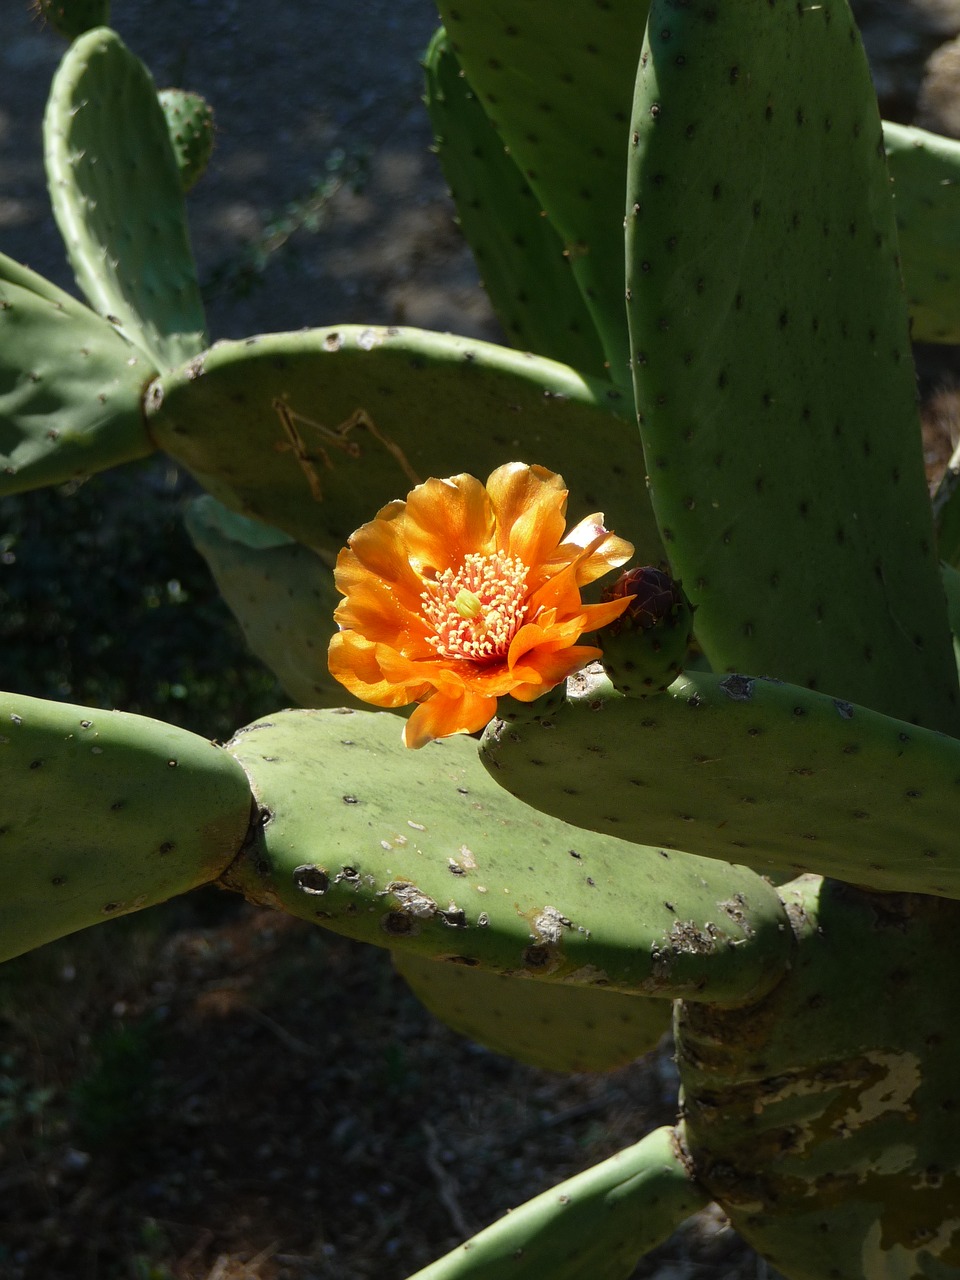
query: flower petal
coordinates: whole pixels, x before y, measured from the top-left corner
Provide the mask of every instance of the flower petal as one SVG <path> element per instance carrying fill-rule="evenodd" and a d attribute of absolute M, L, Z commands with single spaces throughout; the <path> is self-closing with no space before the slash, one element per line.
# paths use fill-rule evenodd
<path fill-rule="evenodd" d="M 497 469 L 487 479 L 487 489 L 496 516 L 498 548 L 533 569 L 550 555 L 564 535 L 567 492 L 562 477 L 541 467 L 512 462 Z"/>
<path fill-rule="evenodd" d="M 328 666 L 332 675 L 356 697 L 379 706 L 394 707 L 405 705 L 425 696 L 430 691 L 430 684 L 414 680 L 398 681 L 386 675 L 383 668 L 383 657 L 393 652 L 386 646 L 372 642 L 352 631 L 340 631 L 331 638 L 328 653 Z"/>
<path fill-rule="evenodd" d="M 421 702 L 406 722 L 403 733 L 404 744 L 409 748 L 418 749 L 434 739 L 462 732 L 468 733 L 479 732 L 496 713 L 496 699 L 464 691 L 460 698 L 450 698 L 438 693 Z"/>
<path fill-rule="evenodd" d="M 541 678 L 539 683 L 529 682 L 518 684 L 510 693 L 513 698 L 522 702 L 531 702 L 559 684 L 569 676 L 601 657 L 602 650 L 591 646 L 572 646 L 557 651 L 551 654 L 538 655 L 537 672 Z"/>
<path fill-rule="evenodd" d="M 418 486 L 408 495 L 404 520 L 405 547 L 410 561 L 420 576 L 432 579 L 449 567 L 459 567 L 468 553 L 491 553 L 495 548 L 495 518 L 490 499 L 483 485 L 473 476 L 462 474 L 444 480 L 430 479 Z"/>

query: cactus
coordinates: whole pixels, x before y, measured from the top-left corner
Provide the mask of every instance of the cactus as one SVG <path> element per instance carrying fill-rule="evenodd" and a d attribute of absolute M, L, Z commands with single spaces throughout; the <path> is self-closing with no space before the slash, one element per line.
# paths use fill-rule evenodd
<path fill-rule="evenodd" d="M 162 369 L 177 365 L 199 353 L 205 345 L 205 323 L 185 221 L 180 176 L 165 117 L 150 75 L 113 32 L 100 26 L 79 37 L 65 55 L 52 84 L 44 121 L 45 159 L 52 207 L 80 288 L 94 308 Z"/>
<path fill-rule="evenodd" d="M 166 120 L 179 172 L 181 187 L 185 193 L 191 189 L 206 170 L 214 144 L 214 121 L 212 109 L 202 96 L 194 92 L 176 89 L 164 89 L 159 92 L 158 99 Z"/>
<path fill-rule="evenodd" d="M 209 490 L 189 515 L 192 534 L 255 647 L 302 706 L 247 725 L 223 748 L 139 718 L 6 697 L 0 712 L 0 792 L 15 799 L 0 834 L 10 889 L 0 927 L 4 956 L 207 881 L 391 952 L 415 991 L 450 1024 L 520 1058 L 560 1069 L 607 1068 L 652 1045 L 673 1013 L 684 1098 L 679 1122 L 521 1208 L 420 1273 L 421 1280 L 503 1276 L 626 1279 L 639 1255 L 712 1196 L 746 1237 L 791 1280 L 960 1277 L 956 948 L 960 879 L 954 847 L 960 704 L 954 649 L 960 611 L 956 547 L 956 473 L 947 478 L 933 518 L 923 475 L 908 327 L 928 340 L 956 337 L 952 281 L 960 272 L 950 215 L 960 153 L 954 144 L 881 123 L 846 0 L 805 7 L 782 0 L 651 0 L 608 0 L 558 18 L 533 0 L 459 0 L 427 55 L 428 97 L 444 165 L 505 326 L 531 353 L 420 331 L 342 325 L 206 348 L 172 139 L 147 71 L 110 31 L 76 40 L 55 79 L 47 119 L 47 159 L 55 210 L 90 311 L 14 263 L 2 264 L 4 492 L 57 481 L 162 447 Z M 337 594 L 331 566 L 350 534 L 428 478 L 486 473 L 512 460 L 563 472 L 573 514 L 598 509 L 647 566 L 613 590 L 635 601 L 602 639 L 607 672 L 589 669 L 527 703 L 504 697 L 481 745 L 457 735 L 406 751 L 396 715 L 348 707 L 321 663 Z M 150 154 L 150 189 L 123 181 L 137 155 Z M 115 130 L 90 102 L 126 104 Z"/>

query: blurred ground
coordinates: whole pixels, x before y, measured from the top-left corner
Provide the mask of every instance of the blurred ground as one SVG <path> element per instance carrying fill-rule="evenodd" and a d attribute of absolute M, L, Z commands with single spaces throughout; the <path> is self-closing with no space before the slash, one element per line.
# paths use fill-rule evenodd
<path fill-rule="evenodd" d="M 426 1015 L 379 954 L 211 891 L 62 942 L 0 968 L 0 1276 L 20 1280 L 399 1280 L 510 1207 L 675 1117 L 676 1087 L 668 1043 L 641 1064 L 609 1076 L 564 1078 L 518 1066 L 462 1040 Z M 176 5 L 114 0 L 114 24 L 158 80 L 202 91 L 215 106 L 220 136 L 210 171 L 190 197 L 191 226 L 214 338 L 340 322 L 405 323 L 492 338 L 498 335 L 429 148 L 417 60 L 436 23 L 428 0 L 260 4 L 248 0 L 198 0 Z M 280 696 L 270 677 L 249 659 L 177 522 L 183 482 L 173 469 L 155 464 L 54 494 L 30 495 L 0 503 L 0 634 L 8 685 L 38 695 L 145 711 L 218 737 L 273 707 Z M 39 134 L 43 103 L 63 42 L 31 19 L 24 0 L 5 0 L 0 15 L 0 250 L 72 288 L 46 201 Z M 957 96 L 948 56 L 960 27 L 960 5 L 950 0 L 865 0 L 857 6 L 887 115 L 945 128 Z M 713 1213 L 701 1215 L 637 1269 L 638 1280 L 760 1280 L 773 1275 Z M 925 386 L 933 398 L 929 456 L 940 460 L 958 420 L 949 352 L 923 353 Z M 362 190 L 329 179 L 351 173 L 367 157 Z"/>

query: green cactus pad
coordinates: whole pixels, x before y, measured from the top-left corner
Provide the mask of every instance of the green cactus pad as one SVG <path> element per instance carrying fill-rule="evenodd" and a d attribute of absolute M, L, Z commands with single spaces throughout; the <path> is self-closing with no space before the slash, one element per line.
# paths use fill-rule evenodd
<path fill-rule="evenodd" d="M 512 978 L 467 966 L 446 964 L 407 953 L 394 953 L 395 966 L 416 995 L 432 1013 L 456 1031 L 497 1052 L 537 1068 L 566 1072 L 595 1072 L 621 1068 L 654 1048 L 672 1024 L 672 1004 L 662 999 L 648 1000 L 621 992 Z"/>
<path fill-rule="evenodd" d="M 956 835 L 960 820 L 960 741 L 830 697 L 768 679 L 691 672 L 677 680 L 666 693 L 644 700 L 622 697 L 604 680 L 579 679 L 583 690 L 540 719 L 521 711 L 511 722 L 493 721 L 482 743 L 482 757 L 499 783 L 527 802 L 562 819 L 634 841 L 655 842 L 709 856 L 735 858 L 763 872 L 815 872 L 876 889 L 960 898 L 960 863 Z"/>
<path fill-rule="evenodd" d="M 65 934 L 151 905 L 215 879 L 237 853 L 249 826 L 252 799 L 244 772 L 227 752 L 192 733 L 139 716 L 86 708 L 0 693 L 0 860 L 4 888 L 0 900 L 0 959 L 7 959 Z"/>
<path fill-rule="evenodd" d="M 178 365 L 203 350 L 205 321 L 186 226 L 179 171 L 153 81 L 142 64 L 110 29 L 98 28 L 79 38 L 68 50 L 53 80 L 44 121 L 45 161 L 52 205 L 78 284 L 96 311 L 109 319 L 162 370 Z"/>
<path fill-rule="evenodd" d="M 960 142 L 917 129 L 884 121 L 883 134 L 893 193 L 902 267 L 914 341 L 937 343 L 960 343 Z"/>
<path fill-rule="evenodd" d="M 486 291 L 511 345 L 566 363 L 581 372 L 605 377 L 603 353 L 593 320 L 573 273 L 560 236 L 463 75 L 444 29 L 438 30 L 425 57 L 426 103 L 435 135 L 435 148 L 457 209 L 459 223 L 478 264 Z"/>
<path fill-rule="evenodd" d="M 629 140 L 629 114 L 648 5 L 644 0 L 606 0 L 601 4 L 565 6 L 560 18 L 555 7 L 535 0 L 443 0 L 437 5 L 453 49 L 488 115 L 560 236 L 602 342 L 613 382 L 628 386 L 629 351 L 624 316 L 624 272 L 622 238 L 625 158 Z"/>
<path fill-rule="evenodd" d="M 472 740 L 462 737 L 441 740 L 413 753 L 403 747 L 397 718 L 380 712 L 285 711 L 242 730 L 228 746 L 250 775 L 260 814 L 254 837 L 222 882 L 249 897 L 360 940 L 456 964 L 482 966 L 492 971 L 656 996 L 735 1001 L 775 982 L 791 951 L 778 897 L 772 887 L 747 869 L 642 847 L 568 827 L 515 801 L 483 772 Z"/>
<path fill-rule="evenodd" d="M 343 326 L 219 343 L 183 369 L 157 380 L 147 397 L 148 427 L 155 441 L 192 471 L 204 487 L 228 507 L 271 524 L 324 554 L 335 555 L 352 532 L 375 515 L 380 506 L 402 496 L 423 479 L 469 472 L 484 480 L 497 465 L 515 460 L 541 464 L 564 475 L 571 492 L 570 515 L 577 519 L 597 509 L 606 512 L 608 525 L 637 545 L 638 553 L 655 562 L 662 553 L 645 493 L 642 450 L 633 425 L 624 420 L 625 398 L 608 383 L 583 379 L 564 365 L 482 342 L 409 329 Z"/>
<path fill-rule="evenodd" d="M 0 254 L 0 496 L 84 476 L 150 454 L 154 447 L 144 428 L 141 406 L 142 390 L 157 370 L 107 322 L 38 275 Z"/>
<path fill-rule="evenodd" d="M 628 1280 L 640 1256 L 666 1239 L 683 1220 L 705 1206 L 709 1199 L 690 1176 L 678 1148 L 674 1130 L 665 1127 L 652 1132 L 639 1143 L 555 1187 L 518 1208 L 408 1280 L 547 1280 Z"/>
<path fill-rule="evenodd" d="M 683 1090 L 683 1140 L 698 1176 L 741 1234 L 791 1280 L 861 1280 L 895 1276 L 919 1280 L 954 1280 L 960 1271 L 960 1093 L 956 1067 L 960 1044 L 960 909 L 957 904 L 911 895 L 871 895 L 806 876 L 782 891 L 799 938 L 798 959 L 781 986 L 760 1004 L 726 1012 L 685 1004 L 677 1019 L 678 1062 Z"/>
<path fill-rule="evenodd" d="M 960 701 L 939 579 L 920 439 L 913 368 L 881 128 L 865 58 L 845 0 L 811 6 L 760 2 L 720 5 L 704 0 L 681 6 L 654 0 L 637 88 L 627 195 L 629 308 L 636 389 L 654 507 L 675 573 L 696 605 L 696 635 L 714 668 L 767 673 L 952 733 L 960 729 Z"/>
<path fill-rule="evenodd" d="M 332 570 L 313 551 L 290 540 L 280 532 L 229 511 L 207 494 L 190 503 L 185 516 L 187 528 L 196 548 L 205 559 L 220 592 L 236 618 L 253 653 L 272 670 L 293 702 L 306 707 L 360 706 L 330 674 L 327 662 L 327 647 L 336 627 L 332 614 L 342 598 L 334 586 Z"/>
<path fill-rule="evenodd" d="M 33 6 L 38 15 L 60 34 L 71 40 L 76 38 L 92 28 L 108 25 L 110 17 L 110 0 L 32 0 Z"/>
<path fill-rule="evenodd" d="M 212 108 L 199 93 L 177 89 L 164 89 L 159 92 L 158 97 L 167 125 L 180 176 L 181 189 L 186 192 L 192 188 L 206 170 L 214 145 L 215 128 Z"/>

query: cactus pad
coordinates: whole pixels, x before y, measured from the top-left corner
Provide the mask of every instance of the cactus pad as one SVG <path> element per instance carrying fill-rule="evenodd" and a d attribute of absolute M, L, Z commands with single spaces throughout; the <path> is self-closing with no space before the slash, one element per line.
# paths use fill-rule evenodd
<path fill-rule="evenodd" d="M 204 173 L 213 150 L 215 130 L 212 108 L 199 93 L 176 89 L 164 89 L 159 92 L 158 99 L 166 120 L 180 176 L 181 187 L 184 192 L 189 191 Z"/>
<path fill-rule="evenodd" d="M 527 1202 L 408 1280 L 594 1280 L 628 1280 L 640 1256 L 666 1239 L 681 1222 L 707 1204 L 707 1197 L 689 1175 L 672 1129 L 661 1127 L 633 1146 Z"/>
<path fill-rule="evenodd" d="M 342 598 L 335 588 L 332 571 L 314 552 L 270 528 L 229 511 L 207 494 L 192 502 L 185 513 L 186 526 L 198 551 L 205 559 L 220 592 L 236 618 L 253 653 L 272 670 L 289 696 L 301 707 L 360 706 L 330 674 L 327 659 L 328 642 L 336 629 L 332 614 Z"/>
<path fill-rule="evenodd" d="M 892 186 L 903 274 L 911 321 L 911 337 L 916 342 L 960 343 L 960 142 L 915 128 L 884 122 L 883 135 Z"/>
<path fill-rule="evenodd" d="M 671 998 L 681 995 L 724 1002 L 744 999 L 755 985 L 772 986 L 791 953 L 780 903 L 772 887 L 747 869 L 638 846 L 572 828 L 536 813 L 507 794 L 484 773 L 471 740 L 460 736 L 435 742 L 414 753 L 403 748 L 397 718 L 385 713 L 304 710 L 279 713 L 242 730 L 228 746 L 250 775 L 260 813 L 255 836 L 222 882 L 251 898 L 367 942 L 458 964 L 479 965 L 497 972 Z"/>
<path fill-rule="evenodd" d="M 395 967 L 421 1001 L 437 1017 L 458 1032 L 499 1053 L 538 1068 L 566 1072 L 604 1071 L 622 1067 L 654 1048 L 671 1026 L 672 1006 L 668 1000 L 647 1000 L 620 992 L 554 983 L 541 983 L 489 973 L 474 967 L 441 963 L 408 953 L 395 953 Z"/>
<path fill-rule="evenodd" d="M 939 580 L 915 399 L 915 384 L 880 121 L 863 51 L 845 0 L 810 6 L 761 1 L 723 6 L 703 0 L 681 6 L 655 0 L 637 83 L 627 201 L 629 306 L 636 389 L 653 503 L 674 570 L 697 607 L 696 634 L 714 668 L 770 674 L 951 733 L 960 726 L 960 700 Z"/>
<path fill-rule="evenodd" d="M 459 223 L 476 259 L 486 292 L 512 346 L 565 362 L 580 372 L 605 377 L 604 356 L 592 317 L 575 278 L 561 238 L 462 73 L 445 31 L 439 30 L 432 41 L 425 60 L 426 102 L 435 136 L 435 148 L 457 209 Z"/>
<path fill-rule="evenodd" d="M 154 447 L 146 434 L 141 409 L 142 390 L 157 370 L 142 354 L 123 339 L 110 324 L 35 273 L 0 255 L 0 495 L 87 476 L 109 467 L 148 455 Z"/>
<path fill-rule="evenodd" d="M 798 959 L 779 988 L 761 1003 L 731 1013 L 685 1004 L 677 1019 L 678 1062 L 683 1088 L 683 1140 L 699 1177 L 747 1240 L 791 1280 L 859 1280 L 898 1276 L 915 1280 L 950 1280 L 960 1272 L 960 1091 L 957 1083 L 960 906 L 915 895 L 871 895 L 805 876 L 782 891 L 798 936 Z"/>
<path fill-rule="evenodd" d="M 677 680 L 666 693 L 643 700 L 619 696 L 606 681 L 592 684 L 581 676 L 585 691 L 555 708 L 548 717 L 494 721 L 483 740 L 482 755 L 498 782 L 529 803 L 563 819 L 635 841 L 656 842 L 705 855 L 740 859 L 758 870 L 779 875 L 811 871 L 870 888 L 960 898 L 960 866 L 956 838 L 960 805 L 960 741 L 781 681 L 691 672 Z"/>
<path fill-rule="evenodd" d="M 629 356 L 624 315 L 624 274 L 622 236 L 625 158 L 629 139 L 629 111 L 648 7 L 644 0 L 606 0 L 601 4 L 565 6 L 560 21 L 555 7 L 532 0 L 441 0 L 438 7 L 451 44 L 473 89 L 558 232 L 604 347 L 611 379 L 620 386 L 629 385 Z"/>
<path fill-rule="evenodd" d="M 44 121 L 45 156 L 52 207 L 79 285 L 95 310 L 109 319 L 162 369 L 178 365 L 206 346 L 204 314 L 187 233 L 179 171 L 153 81 L 142 64 L 110 29 L 98 28 L 79 38 L 68 50 L 53 80 Z"/>
<path fill-rule="evenodd" d="M 602 509 L 609 525 L 655 562 L 662 554 L 645 491 L 642 450 L 621 394 L 609 383 L 584 379 L 563 365 L 490 344 L 416 330 L 345 326 L 219 343 L 184 368 L 156 381 L 147 397 L 148 427 L 155 441 L 192 471 L 206 489 L 230 508 L 275 526 L 322 553 L 335 556 L 350 534 L 389 501 L 402 497 L 419 481 L 468 471 L 482 479 L 499 464 L 516 460 L 540 464 L 565 476 L 571 488 L 570 517 Z"/>
<path fill-rule="evenodd" d="M 68 933 L 156 903 L 215 879 L 236 854 L 248 829 L 251 799 L 244 772 L 230 755 L 198 735 L 139 716 L 54 703 L 13 694 L 0 694 L 0 857 L 5 891 L 0 896 L 0 959 L 7 959 Z"/>

